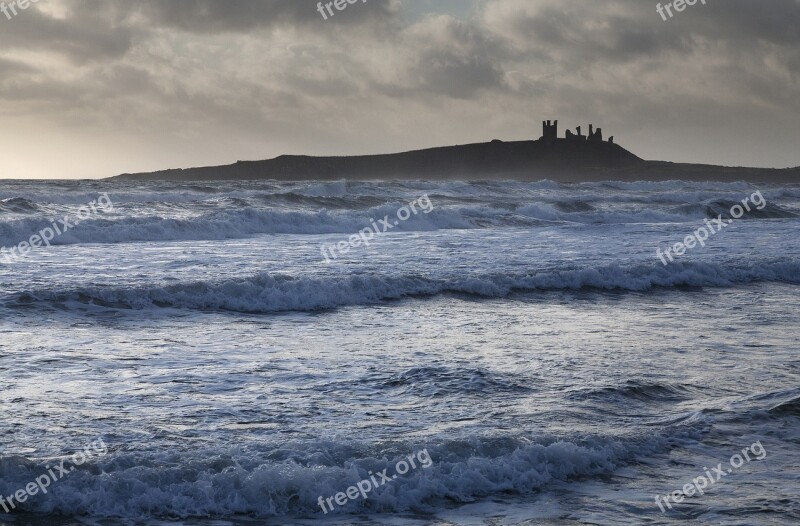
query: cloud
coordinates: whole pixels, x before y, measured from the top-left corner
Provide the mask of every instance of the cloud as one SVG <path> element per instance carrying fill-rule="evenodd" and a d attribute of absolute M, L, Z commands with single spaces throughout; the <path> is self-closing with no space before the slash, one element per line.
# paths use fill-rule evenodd
<path fill-rule="evenodd" d="M 409 28 L 404 35 L 405 48 L 413 51 L 413 56 L 417 57 L 416 63 L 406 72 L 411 88 L 454 98 L 471 98 L 477 96 L 480 90 L 491 89 L 503 89 L 505 85 L 505 75 L 500 64 L 506 53 L 502 40 L 485 31 L 479 24 L 462 21 L 446 15 L 430 17 Z"/>
<path fill-rule="evenodd" d="M 572 125 L 594 123 L 644 157 L 738 164 L 795 165 L 796 117 L 800 110 L 800 1 L 771 0 L 768 8 L 748 0 L 729 0 L 690 7 L 665 23 L 655 11 L 655 5 L 637 0 L 566 2 L 559 0 L 474 0 L 470 9 L 441 7 L 426 13 L 415 3 L 412 17 L 407 0 L 372 0 L 355 3 L 325 22 L 311 0 L 44 0 L 10 20 L 0 20 L 0 109 L 25 130 L 46 126 L 48 135 L 85 139 L 87 152 L 97 145 L 107 145 L 107 158 L 91 174 L 114 165 L 119 143 L 141 149 L 142 166 L 120 166 L 113 173 L 165 166 L 228 162 L 237 158 L 261 158 L 282 153 L 362 153 L 486 139 L 538 137 L 537 122 L 550 117 Z M 743 127 L 760 138 L 749 145 Z"/>
<path fill-rule="evenodd" d="M 211 0 L 142 0 L 138 2 L 116 0 L 120 6 L 133 4 L 132 10 L 137 12 L 149 23 L 159 27 L 175 28 L 194 33 L 217 33 L 251 31 L 255 29 L 286 25 L 301 25 L 318 24 L 321 20 L 321 16 L 317 10 L 317 0 L 231 0 L 227 1 Z M 334 11 L 335 15 L 329 19 L 332 24 L 363 24 L 367 22 L 373 23 L 392 19 L 397 14 L 398 3 L 391 0 L 370 0 L 344 12 Z"/>
<path fill-rule="evenodd" d="M 87 8 L 96 2 L 79 3 L 67 18 L 57 18 L 34 6 L 24 11 L 18 11 L 18 15 L 10 20 L 0 20 L 3 24 L 3 29 L 0 33 L 0 48 L 4 54 L 15 55 L 37 51 L 57 53 L 75 62 L 82 63 L 99 60 L 112 60 L 121 58 L 132 48 L 134 29 L 114 22 L 113 10 L 101 5 L 96 10 Z"/>

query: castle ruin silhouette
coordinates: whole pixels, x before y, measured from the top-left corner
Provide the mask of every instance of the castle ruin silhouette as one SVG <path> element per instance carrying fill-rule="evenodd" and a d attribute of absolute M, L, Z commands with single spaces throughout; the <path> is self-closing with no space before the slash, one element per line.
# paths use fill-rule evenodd
<path fill-rule="evenodd" d="M 601 127 L 594 130 L 593 124 L 589 124 L 589 136 L 582 135 L 581 126 L 576 126 L 577 134 L 574 134 L 571 130 L 567 129 L 565 133 L 565 140 L 572 141 L 603 142 L 603 136 Z M 547 120 L 543 122 L 543 133 L 539 140 L 547 142 L 555 142 L 558 138 L 558 120 L 553 121 Z M 608 140 L 609 144 L 614 142 L 614 138 L 612 135 Z"/>

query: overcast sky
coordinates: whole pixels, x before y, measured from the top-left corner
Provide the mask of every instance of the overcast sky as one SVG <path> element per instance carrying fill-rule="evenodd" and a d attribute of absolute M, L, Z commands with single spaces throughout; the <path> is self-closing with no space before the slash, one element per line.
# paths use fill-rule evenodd
<path fill-rule="evenodd" d="M 370 0 L 353 4 L 325 21 L 311 0 L 41 0 L 9 19 L 0 13 L 0 178 L 52 178 L 103 177 L 129 172 L 230 163 L 237 160 L 270 158 L 285 153 L 310 154 L 379 153 L 498 139 L 521 140 L 540 137 L 542 119 L 559 119 L 561 127 L 592 123 L 643 158 L 734 165 L 788 167 L 800 164 L 800 0 L 706 0 L 664 21 L 651 0 Z"/>

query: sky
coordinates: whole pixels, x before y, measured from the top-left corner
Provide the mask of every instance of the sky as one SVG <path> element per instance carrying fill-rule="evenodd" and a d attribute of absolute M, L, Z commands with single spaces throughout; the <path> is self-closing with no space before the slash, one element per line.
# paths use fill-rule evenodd
<path fill-rule="evenodd" d="M 24 9 L 6 0 L 18 13 L 0 14 L 0 178 L 100 178 L 124 173 L 272 158 L 282 154 L 337 155 L 380 153 L 493 140 L 539 139 L 543 119 L 559 119 L 560 129 L 593 123 L 623 146 L 645 159 L 747 166 L 783 167 L 800 166 L 800 0 L 702 0 L 669 18 L 658 14 L 655 0 L 360 0 L 324 19 L 313 0 L 41 0 Z"/>

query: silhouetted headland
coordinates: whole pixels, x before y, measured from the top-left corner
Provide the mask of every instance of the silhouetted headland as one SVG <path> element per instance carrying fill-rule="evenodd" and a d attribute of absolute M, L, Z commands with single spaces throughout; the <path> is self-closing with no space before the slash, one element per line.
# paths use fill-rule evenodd
<path fill-rule="evenodd" d="M 356 156 L 321 156 L 283 155 L 273 159 L 257 161 L 240 161 L 231 165 L 165 170 L 147 173 L 121 174 L 116 179 L 145 181 L 151 180 L 192 181 L 230 180 L 268 180 L 291 181 L 314 180 L 400 180 L 420 179 L 441 180 L 476 180 L 499 179 L 532 180 L 549 179 L 562 182 L 617 180 L 680 180 L 703 181 L 707 180 L 791 183 L 800 182 L 800 168 L 777 169 L 717 166 L 644 160 L 614 142 L 613 136 L 604 142 L 602 130 L 589 125 L 589 135 L 583 135 L 580 125 L 574 132 L 567 130 L 564 138 L 558 138 L 558 121 L 543 121 L 543 135 L 538 140 L 506 142 L 498 140 L 482 143 L 442 147 L 400 153 Z"/>

